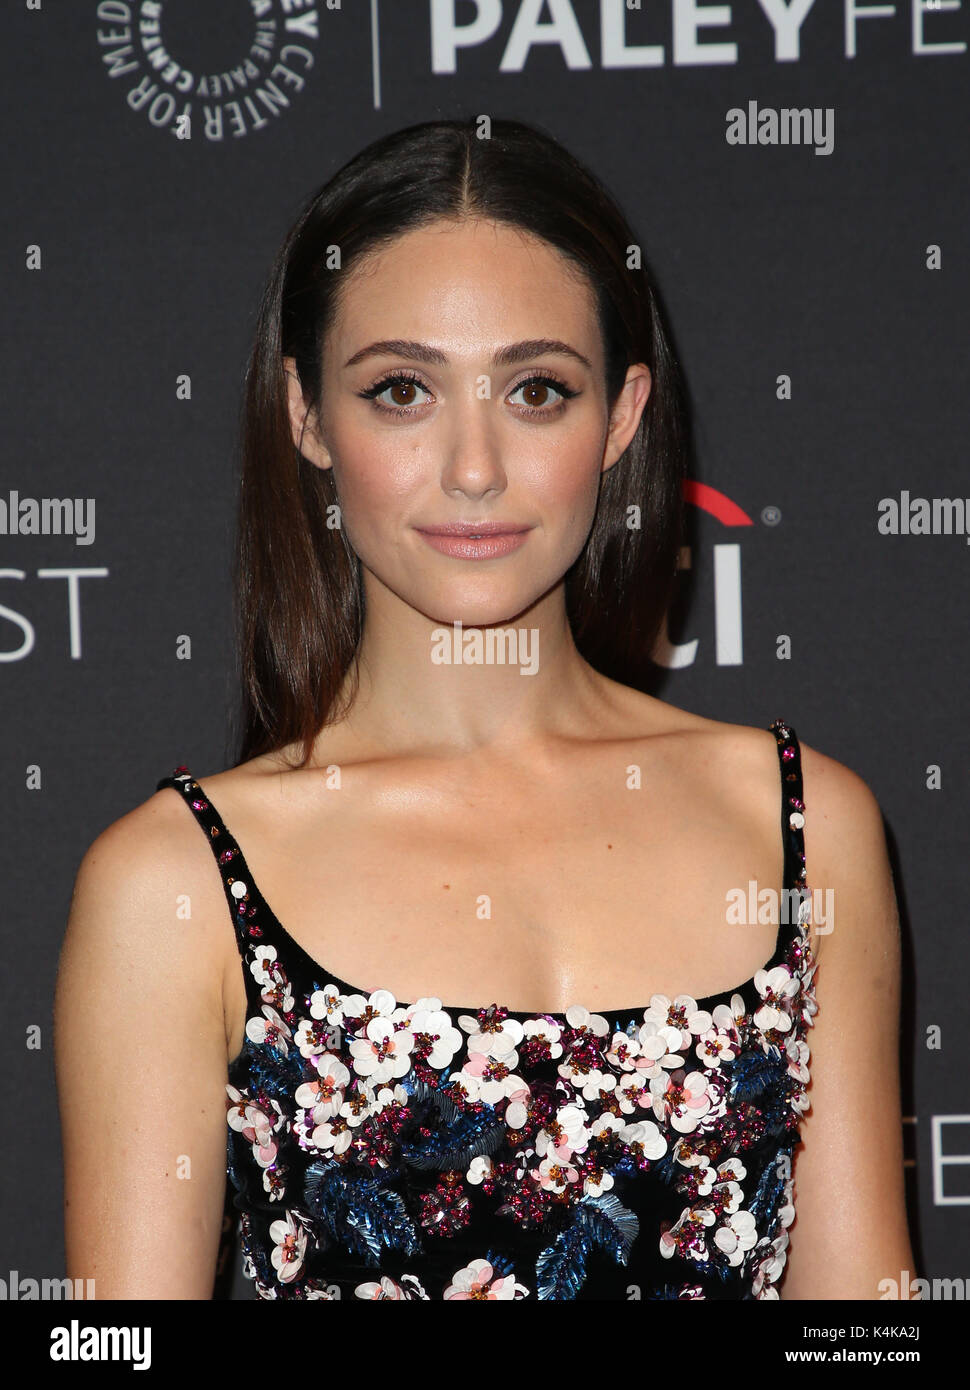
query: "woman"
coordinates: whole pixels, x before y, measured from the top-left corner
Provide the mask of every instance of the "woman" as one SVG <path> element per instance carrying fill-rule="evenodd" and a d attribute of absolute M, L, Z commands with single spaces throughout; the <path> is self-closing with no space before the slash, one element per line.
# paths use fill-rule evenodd
<path fill-rule="evenodd" d="M 247 383 L 237 574 L 244 701 L 239 765 L 198 779 L 184 766 L 94 841 L 79 871 L 57 985 L 57 1062 L 65 1144 L 68 1274 L 95 1279 L 99 1297 L 211 1297 L 228 1168 L 255 1295 L 266 1298 L 541 1299 L 879 1298 L 879 1281 L 914 1265 L 904 1217 L 897 1057 L 899 950 L 897 909 L 878 807 L 866 784 L 777 721 L 768 730 L 701 718 L 637 690 L 669 599 L 679 546 L 686 431 L 677 367 L 632 230 L 600 184 L 545 133 L 515 122 L 440 122 L 399 131 L 363 151 L 314 196 L 285 240 L 264 294 Z M 837 926 L 810 924 L 807 884 L 834 890 Z M 741 927 L 730 906 L 754 882 L 771 909 Z"/>

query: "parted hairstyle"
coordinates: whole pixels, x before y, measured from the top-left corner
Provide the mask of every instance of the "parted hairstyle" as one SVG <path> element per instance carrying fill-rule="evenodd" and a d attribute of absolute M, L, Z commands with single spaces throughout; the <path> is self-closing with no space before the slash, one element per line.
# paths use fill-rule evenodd
<path fill-rule="evenodd" d="M 513 120 L 493 119 L 486 133 L 474 119 L 421 122 L 380 138 L 347 162 L 310 198 L 279 248 L 262 293 L 239 417 L 241 466 L 234 566 L 235 615 L 241 696 L 236 739 L 238 762 L 300 742 L 304 767 L 320 728 L 345 715 L 357 691 L 355 656 L 365 620 L 360 564 L 341 526 L 333 472 L 304 460 L 292 438 L 283 358 L 294 357 L 306 404 L 320 416 L 323 347 L 343 286 L 362 261 L 404 233 L 439 219 L 486 218 L 524 230 L 554 247 L 582 272 L 594 292 L 604 347 L 607 403 L 612 410 L 631 364 L 644 362 L 653 381 L 636 433 L 621 458 L 601 476 L 594 520 L 586 544 L 565 575 L 565 602 L 574 641 L 583 658 L 608 677 L 641 688 L 650 681 L 650 653 L 670 601 L 682 535 L 688 424 L 684 383 L 642 250 L 621 208 L 596 177 L 554 138 L 536 126 Z"/>

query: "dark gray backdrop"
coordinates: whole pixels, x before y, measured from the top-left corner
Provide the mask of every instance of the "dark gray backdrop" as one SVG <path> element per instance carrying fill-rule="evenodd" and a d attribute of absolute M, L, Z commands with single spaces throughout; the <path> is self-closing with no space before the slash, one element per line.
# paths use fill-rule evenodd
<path fill-rule="evenodd" d="M 695 509 L 690 568 L 670 628 L 676 643 L 698 642 L 689 662 L 668 672 L 657 694 L 703 715 L 760 726 L 781 715 L 814 747 L 852 766 L 873 788 L 887 820 L 904 928 L 903 1105 L 912 1232 L 921 1274 L 966 1278 L 970 1208 L 970 1099 L 967 1082 L 967 627 L 970 518 L 953 534 L 880 534 L 881 498 L 966 498 L 967 84 L 970 13 L 955 7 L 852 19 L 849 0 L 814 0 L 795 42 L 775 46 L 771 0 L 721 4 L 600 0 L 345 0 L 337 7 L 270 0 L 164 0 L 164 4 L 7 4 L 2 19 L 4 189 L 2 239 L 4 441 L 0 497 L 95 499 L 93 542 L 56 534 L 0 535 L 0 692 L 3 726 L 2 1069 L 7 1140 L 0 1277 L 62 1275 L 61 1169 L 51 1041 L 51 990 L 75 872 L 86 847 L 106 825 L 146 798 L 178 762 L 215 771 L 232 761 L 226 730 L 232 694 L 229 575 L 236 410 L 260 285 L 280 239 L 306 196 L 363 145 L 386 131 L 435 116 L 510 115 L 546 126 L 611 185 L 638 230 L 659 283 L 692 393 L 697 479 L 713 490 L 714 511 Z M 749 105 L 830 111 L 835 145 L 728 144 L 726 112 Z M 730 586 L 714 595 L 715 554 L 740 568 L 741 661 L 717 659 L 715 620 L 728 620 Z M 181 93 L 177 84 L 237 68 L 256 45 L 244 93 Z M 175 656 L 180 634 L 192 636 L 191 661 Z M 779 633 L 791 636 L 791 659 L 775 656 Z M 175 63 L 153 68 L 159 38 Z M 176 397 L 180 375 L 191 377 L 191 400 Z M 791 377 L 791 399 L 778 399 L 779 377 Z M 932 1025 L 942 1028 L 942 1047 L 926 1046 Z M 744 515 L 719 519 L 724 497 Z M 191 139 L 173 133 L 188 110 Z"/>

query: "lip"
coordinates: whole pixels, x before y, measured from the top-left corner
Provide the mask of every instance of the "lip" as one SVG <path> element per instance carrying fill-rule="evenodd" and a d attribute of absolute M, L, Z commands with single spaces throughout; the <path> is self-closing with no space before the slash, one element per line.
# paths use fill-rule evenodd
<path fill-rule="evenodd" d="M 415 528 L 432 548 L 455 558 L 468 559 L 496 558 L 511 553 L 524 544 L 531 527 L 501 522 L 483 522 L 479 523 L 455 523 L 439 526 L 419 527 Z"/>
<path fill-rule="evenodd" d="M 421 526 L 416 528 L 424 534 L 454 536 L 497 535 L 516 534 L 532 529 L 526 525 L 507 522 L 484 520 L 478 523 L 470 522 L 457 522 L 439 525 Z"/>

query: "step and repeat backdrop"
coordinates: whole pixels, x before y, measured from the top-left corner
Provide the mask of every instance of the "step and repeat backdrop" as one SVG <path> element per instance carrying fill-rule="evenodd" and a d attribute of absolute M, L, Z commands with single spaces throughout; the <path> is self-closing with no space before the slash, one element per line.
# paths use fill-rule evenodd
<path fill-rule="evenodd" d="M 213 772 L 234 764 L 235 686 L 230 584 L 239 401 L 261 285 L 280 240 L 307 196 L 371 139 L 422 120 L 486 115 L 531 121 L 559 138 L 610 186 L 642 239 L 689 386 L 693 436 L 688 534 L 654 694 L 705 716 L 761 727 L 781 716 L 813 747 L 847 764 L 869 783 L 884 813 L 903 924 L 902 1078 L 907 1197 L 918 1272 L 943 1281 L 970 1277 L 970 1087 L 967 1080 L 968 923 L 970 472 L 966 448 L 969 187 L 966 177 L 970 7 L 955 0 L 730 0 L 317 0 L 9 0 L 0 19 L 3 74 L 3 446 L 0 479 L 0 698 L 2 702 L 2 1062 L 10 1167 L 2 1201 L 0 1276 L 11 1298 L 19 1281 L 63 1276 L 62 1174 L 52 1046 L 52 991 L 75 873 L 88 844 L 180 763 Z M 226 1242 L 218 1296 L 251 1297 L 232 1240 Z M 132 1107 L 153 1105 L 151 1076 Z"/>

